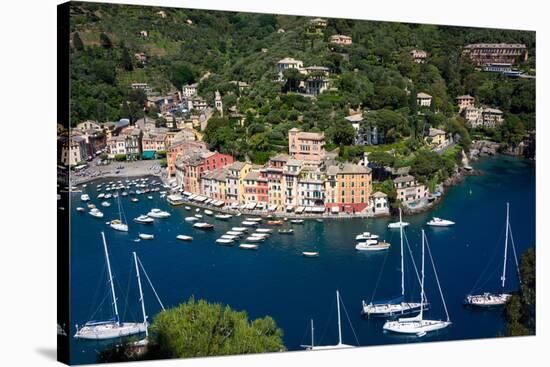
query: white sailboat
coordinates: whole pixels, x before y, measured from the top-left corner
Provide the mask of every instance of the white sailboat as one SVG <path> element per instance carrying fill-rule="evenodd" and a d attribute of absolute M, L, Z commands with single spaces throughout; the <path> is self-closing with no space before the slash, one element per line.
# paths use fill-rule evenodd
<path fill-rule="evenodd" d="M 104 232 L 101 232 L 110 285 L 112 302 L 114 314 L 113 318 L 109 320 L 99 321 L 88 321 L 81 329 L 76 325 L 77 330 L 73 338 L 92 340 L 100 340 L 109 339 L 133 335 L 141 333 L 146 330 L 146 323 L 138 323 L 120 322 L 116 295 L 107 247 Z"/>
<path fill-rule="evenodd" d="M 415 335 L 421 337 L 430 332 L 442 329 L 448 327 L 451 323 L 435 266 L 428 245 L 428 249 L 434 272 L 435 277 L 446 314 L 446 320 L 436 320 L 424 319 L 424 309 L 421 303 L 420 308 L 420 313 L 416 316 L 408 318 L 400 318 L 396 320 L 392 320 L 386 321 L 383 327 L 383 331 L 388 331 L 403 334 Z M 421 293 L 420 298 L 421 300 L 425 299 L 424 289 L 425 273 L 425 256 L 424 252 L 425 244 L 425 233 L 422 229 L 422 254 L 421 277 Z"/>
<path fill-rule="evenodd" d="M 420 302 L 405 302 L 405 284 L 404 253 L 403 230 L 403 225 L 400 229 L 401 268 L 401 295 L 395 299 L 372 301 L 368 304 L 364 301 L 362 301 L 362 314 L 367 316 L 382 317 L 388 317 L 398 315 L 405 315 L 419 311 L 421 306 L 425 309 L 429 309 L 429 304 L 425 298 Z M 401 223 L 401 208 L 399 211 L 400 221 Z M 413 264 L 416 271 L 416 266 L 413 259 Z"/>
<path fill-rule="evenodd" d="M 341 319 L 340 308 L 340 295 L 338 290 L 336 290 L 337 304 L 338 329 L 338 343 L 335 345 L 329 345 L 321 346 L 323 345 L 316 346 L 314 343 L 314 333 L 313 320 L 311 320 L 311 345 L 302 345 L 301 347 L 305 348 L 308 350 L 321 350 L 336 349 L 351 348 L 356 347 L 353 345 L 343 344 L 342 339 Z"/>
<path fill-rule="evenodd" d="M 504 249 L 503 271 L 501 277 L 501 286 L 502 292 L 494 293 L 488 292 L 484 292 L 480 294 L 471 294 L 467 295 L 463 303 L 468 306 L 481 307 L 492 307 L 505 305 L 511 297 L 511 294 L 504 292 L 506 280 L 507 254 L 508 250 L 508 239 L 511 238 L 511 244 L 515 260 L 516 268 L 518 276 L 519 276 L 518 262 L 509 219 L 509 202 L 506 205 L 506 229 Z"/>
<path fill-rule="evenodd" d="M 110 227 L 117 231 L 128 232 L 128 225 L 124 222 L 123 217 L 122 208 L 120 200 L 120 197 L 118 197 L 117 200 L 119 212 L 119 219 L 116 219 L 110 222 Z"/>

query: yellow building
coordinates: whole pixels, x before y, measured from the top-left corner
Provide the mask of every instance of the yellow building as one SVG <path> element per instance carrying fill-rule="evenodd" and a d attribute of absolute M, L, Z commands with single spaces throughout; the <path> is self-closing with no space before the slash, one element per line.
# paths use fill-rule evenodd
<path fill-rule="evenodd" d="M 245 203 L 244 188 L 244 179 L 249 172 L 252 166 L 248 163 L 238 161 L 233 163 L 227 167 L 227 174 L 225 187 L 226 193 L 226 200 L 229 202 L 236 202 L 241 204 Z"/>
<path fill-rule="evenodd" d="M 445 146 L 447 143 L 446 132 L 442 130 L 433 128 L 430 128 L 428 134 L 425 139 L 429 142 L 434 146 L 441 147 Z"/>

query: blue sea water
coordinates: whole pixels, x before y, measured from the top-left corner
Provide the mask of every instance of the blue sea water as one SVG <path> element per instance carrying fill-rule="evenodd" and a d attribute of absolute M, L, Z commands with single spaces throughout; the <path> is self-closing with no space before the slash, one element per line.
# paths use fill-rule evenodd
<path fill-rule="evenodd" d="M 231 227 L 240 225 L 243 217 L 224 222 L 205 216 L 207 221 L 215 224 L 215 230 L 208 232 L 194 230 L 183 218 L 192 214 L 181 207 L 170 207 L 156 192 L 152 201 L 141 195 L 138 203 L 131 203 L 128 197 L 120 199 L 130 227 L 129 233 L 114 232 L 104 222 L 117 217 L 116 200 L 110 208 L 100 207 L 94 182 L 85 189 L 105 215 L 102 220 L 75 211 L 76 206 L 83 206 L 77 194 L 72 197 L 71 216 L 71 336 L 75 325 L 111 315 L 100 231 L 106 232 L 122 318 L 126 321 L 142 321 L 131 253 L 136 251 L 165 306 L 175 306 L 192 296 L 229 305 L 236 310 L 246 310 L 251 319 L 271 315 L 283 330 L 285 346 L 290 350 L 300 350 L 300 345 L 310 341 L 309 321 L 314 319 L 316 344 L 337 344 L 336 304 L 335 291 L 340 290 L 345 309 L 342 313 L 343 341 L 348 344 L 373 345 L 495 337 L 505 329 L 502 310 L 469 310 L 462 305 L 463 297 L 471 291 L 498 290 L 503 260 L 506 202 L 510 203 L 512 233 L 518 256 L 535 243 L 535 163 L 507 156 L 483 159 L 474 165 L 485 174 L 478 176 L 469 176 L 462 183 L 450 189 L 442 202 L 430 212 L 404 218 L 412 224 L 405 231 L 416 262 L 420 264 L 420 229 L 425 228 L 452 323 L 448 329 L 420 338 L 398 336 L 382 332 L 383 319 L 360 317 L 361 301 L 392 297 L 400 294 L 400 261 L 399 230 L 387 230 L 387 224 L 397 218 L 309 221 L 302 225 L 293 225 L 295 235 L 274 234 L 255 251 L 243 251 L 236 247 L 217 246 L 214 241 Z M 356 252 L 354 236 L 363 231 L 374 232 L 393 245 L 388 251 L 377 253 Z M 78 364 L 96 362 L 98 351 L 109 344 L 71 340 L 71 361 Z M 432 305 L 427 317 L 439 319 L 445 316 L 429 260 L 426 264 L 426 293 Z M 135 224 L 131 219 L 155 207 L 170 211 L 172 217 L 158 220 L 151 226 Z M 407 299 L 419 299 L 419 289 L 409 258 L 405 265 Z M 152 318 L 160 309 L 149 286 L 144 284 L 147 312 Z M 424 225 L 433 216 L 454 220 L 456 225 L 449 228 L 430 228 Z M 507 290 L 518 289 L 513 255 L 509 252 Z M 155 234 L 155 240 L 135 242 L 139 232 Z M 320 251 L 319 258 L 304 258 L 300 252 L 309 250 Z M 194 236 L 193 242 L 176 241 L 178 233 Z"/>

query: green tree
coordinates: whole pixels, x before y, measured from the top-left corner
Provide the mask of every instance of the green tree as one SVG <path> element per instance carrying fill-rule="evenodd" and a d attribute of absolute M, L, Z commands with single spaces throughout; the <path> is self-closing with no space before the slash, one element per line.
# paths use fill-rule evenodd
<path fill-rule="evenodd" d="M 183 85 L 189 84 L 195 82 L 195 75 L 191 67 L 186 64 L 182 63 L 175 63 L 169 70 L 169 78 L 172 83 L 176 88 L 181 89 Z"/>
<path fill-rule="evenodd" d="M 506 334 L 509 336 L 534 335 L 536 328 L 536 255 L 535 248 L 531 247 L 521 257 L 519 269 L 520 281 L 520 289 L 518 293 L 513 295 L 506 305 L 505 312 L 507 324 Z"/>
<path fill-rule="evenodd" d="M 134 68 L 133 67 L 132 59 L 128 50 L 125 46 L 122 50 L 122 64 L 123 68 L 127 71 L 133 71 Z"/>
<path fill-rule="evenodd" d="M 417 152 L 413 161 L 411 165 L 411 174 L 416 177 L 420 180 L 424 182 L 431 180 L 438 171 L 443 167 L 443 163 L 441 157 L 436 153 L 430 150 L 423 149 Z"/>
<path fill-rule="evenodd" d="M 240 312 L 219 304 L 212 304 L 202 300 L 196 301 L 192 297 L 188 302 L 181 304 L 177 307 L 165 310 L 156 315 L 150 327 L 150 337 L 147 350 L 141 357 L 127 352 L 131 346 L 115 348 L 103 353 L 104 357 L 99 360 L 107 361 L 107 357 L 117 357 L 116 361 L 198 357 L 256 353 L 277 352 L 285 350 L 282 340 L 283 333 L 272 318 L 268 316 L 250 321 L 246 312 Z"/>
<path fill-rule="evenodd" d="M 395 162 L 395 158 L 393 156 L 386 152 L 382 151 L 374 151 L 376 152 L 371 152 L 368 156 L 368 160 L 374 164 L 379 167 L 391 167 L 393 166 Z"/>
<path fill-rule="evenodd" d="M 334 144 L 339 145 L 350 145 L 353 143 L 355 135 L 355 130 L 351 124 L 344 120 L 339 120 L 331 125 L 327 130 L 327 134 L 330 139 Z"/>
<path fill-rule="evenodd" d="M 73 47 L 78 51 L 83 51 L 84 49 L 84 45 L 80 37 L 79 32 L 75 32 L 73 35 Z"/>

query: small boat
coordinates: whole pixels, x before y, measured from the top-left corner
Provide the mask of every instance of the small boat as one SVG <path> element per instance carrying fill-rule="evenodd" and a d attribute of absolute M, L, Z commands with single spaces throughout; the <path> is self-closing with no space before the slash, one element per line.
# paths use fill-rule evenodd
<path fill-rule="evenodd" d="M 200 223 L 195 223 L 193 226 L 194 228 L 206 230 L 210 230 L 214 228 L 214 225 L 204 222 L 198 222 Z"/>
<path fill-rule="evenodd" d="M 252 236 L 251 236 L 247 238 L 246 237 L 245 241 L 250 242 L 261 242 L 265 240 L 266 239 L 262 237 Z"/>
<path fill-rule="evenodd" d="M 110 221 L 110 227 L 118 231 L 127 232 L 128 232 L 128 225 L 126 224 L 121 222 L 121 220 L 117 219 Z"/>
<path fill-rule="evenodd" d="M 96 208 L 94 208 L 90 210 L 89 214 L 93 216 L 94 217 L 99 218 L 103 218 L 104 214 Z"/>
<path fill-rule="evenodd" d="M 195 210 L 196 212 L 200 212 L 200 208 L 196 208 Z"/>
<path fill-rule="evenodd" d="M 153 199 L 153 196 L 147 196 L 148 199 L 151 200 Z"/>
<path fill-rule="evenodd" d="M 240 244 L 239 247 L 240 249 L 251 250 L 257 250 L 259 246 L 255 244 Z"/>
<path fill-rule="evenodd" d="M 323 223 L 324 222 L 323 219 L 319 218 L 318 218 L 315 220 L 319 223 Z"/>
<path fill-rule="evenodd" d="M 319 256 L 319 252 L 313 252 L 306 251 L 302 252 L 302 255 L 306 257 L 317 257 Z"/>
<path fill-rule="evenodd" d="M 193 217 L 186 217 L 185 220 L 187 222 L 194 222 L 199 220 L 199 218 Z"/>
<path fill-rule="evenodd" d="M 259 238 L 266 239 L 269 237 L 269 234 L 261 233 L 253 233 L 249 236 L 251 237 L 255 237 Z"/>
<path fill-rule="evenodd" d="M 375 240 L 379 238 L 379 236 L 371 233 L 369 232 L 364 232 L 358 235 L 357 235 L 355 239 L 358 241 Z"/>
<path fill-rule="evenodd" d="M 225 239 L 235 240 L 239 238 L 240 237 L 233 235 L 225 234 L 220 237 L 220 238 Z"/>
<path fill-rule="evenodd" d="M 87 204 L 87 206 L 89 209 L 93 209 L 96 208 L 96 205 L 92 203 L 88 203 L 90 204 Z"/>
<path fill-rule="evenodd" d="M 185 206 L 185 209 L 189 211 L 191 210 L 191 207 L 187 206 Z"/>
<path fill-rule="evenodd" d="M 125 191 L 120 194 L 124 197 L 125 197 L 129 194 Z"/>
<path fill-rule="evenodd" d="M 234 241 L 230 239 L 227 239 L 221 238 L 216 240 L 216 243 L 224 245 L 230 245 L 234 243 Z"/>
<path fill-rule="evenodd" d="M 198 214 L 193 215 L 197 218 L 203 218 L 203 215 L 199 214 Z"/>
<path fill-rule="evenodd" d="M 97 197 L 99 199 L 104 198 L 105 194 L 104 193 L 100 193 Z"/>
<path fill-rule="evenodd" d="M 171 215 L 169 212 L 163 211 L 157 208 L 153 208 L 148 214 L 147 212 L 147 216 L 154 218 L 160 218 L 158 219 L 167 218 L 171 216 Z"/>
<path fill-rule="evenodd" d="M 146 215 L 141 215 L 135 218 L 134 219 L 135 222 L 143 224 L 150 224 L 154 222 L 153 218 L 151 218 Z"/>
<path fill-rule="evenodd" d="M 256 222 L 261 222 L 263 219 L 259 217 L 250 217 L 245 219 L 247 220 L 245 221 Z"/>
<path fill-rule="evenodd" d="M 399 221 L 401 222 L 397 222 L 389 223 L 387 227 L 391 229 L 396 229 L 403 228 L 409 225 L 409 223 L 407 222 Z"/>
<path fill-rule="evenodd" d="M 258 223 L 253 221 L 244 221 L 243 220 L 242 225 L 247 226 L 254 226 L 258 225 Z"/>
<path fill-rule="evenodd" d="M 239 237 L 243 235 L 243 232 L 232 231 L 228 231 L 227 233 L 226 231 L 226 234 L 235 236 L 239 236 Z"/>
<path fill-rule="evenodd" d="M 244 227 L 233 227 L 232 226 L 231 231 L 242 232 L 247 232 L 248 230 L 248 228 Z"/>
<path fill-rule="evenodd" d="M 220 214 L 213 216 L 217 219 L 224 220 L 228 220 L 228 219 L 232 218 L 232 215 L 228 214 Z"/>
<path fill-rule="evenodd" d="M 85 202 L 90 200 L 90 198 L 88 194 L 82 194 L 80 197 L 81 201 L 84 201 Z"/>
<path fill-rule="evenodd" d="M 106 201 L 103 201 L 101 204 L 101 206 L 106 207 L 110 207 L 111 205 L 112 204 Z"/>
<path fill-rule="evenodd" d="M 300 219 L 293 219 L 289 221 L 293 224 L 303 224 L 304 222 L 304 220 Z"/>
<path fill-rule="evenodd" d="M 257 227 L 256 232 L 261 233 L 271 233 L 272 231 L 272 229 L 264 228 L 258 228 Z"/>
<path fill-rule="evenodd" d="M 104 198 L 106 199 L 110 199 L 113 195 L 109 193 L 105 195 Z"/>
<path fill-rule="evenodd" d="M 283 223 L 283 221 L 281 220 L 269 220 L 271 221 L 267 221 L 267 225 L 282 225 Z"/>
<path fill-rule="evenodd" d="M 133 197 L 135 198 L 131 198 L 131 201 L 134 202 L 138 202 L 139 200 L 140 199 Z"/>
<path fill-rule="evenodd" d="M 185 235 L 178 235 L 176 238 L 176 239 L 184 241 L 192 241 L 193 239 L 193 237 Z"/>
<path fill-rule="evenodd" d="M 376 251 L 385 250 L 390 248 L 390 244 L 385 242 L 379 242 L 376 240 L 367 240 L 366 242 L 362 242 L 358 243 L 355 247 L 356 250 L 363 251 Z"/>
<path fill-rule="evenodd" d="M 77 207 L 76 210 L 79 212 L 85 212 L 85 208 L 81 207 Z"/>
<path fill-rule="evenodd" d="M 150 234 L 144 234 L 140 233 L 139 236 L 140 239 L 145 240 L 150 240 L 154 239 L 154 235 Z"/>
<path fill-rule="evenodd" d="M 433 217 L 433 218 L 431 221 L 427 222 L 427 225 L 432 226 L 442 227 L 451 226 L 455 224 L 455 222 L 448 220 L 442 219 L 437 217 Z"/>
<path fill-rule="evenodd" d="M 282 229 L 277 232 L 280 234 L 285 234 L 289 235 L 294 233 L 294 230 L 292 229 Z"/>
<path fill-rule="evenodd" d="M 204 213 L 207 215 L 213 215 L 213 211 L 207 209 L 203 211 L 205 212 Z"/>

